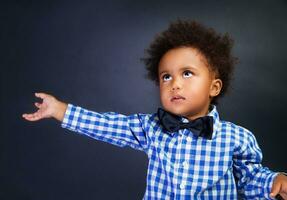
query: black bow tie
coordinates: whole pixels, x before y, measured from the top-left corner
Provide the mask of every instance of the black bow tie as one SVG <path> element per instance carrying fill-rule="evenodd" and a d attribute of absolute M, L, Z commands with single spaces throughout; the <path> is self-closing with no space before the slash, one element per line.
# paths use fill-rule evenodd
<path fill-rule="evenodd" d="M 211 139 L 212 138 L 213 126 L 213 117 L 209 116 L 200 117 L 187 123 L 185 123 L 181 121 L 181 117 L 159 108 L 157 113 L 159 118 L 160 122 L 165 129 L 170 132 L 176 132 L 180 129 L 188 129 L 198 136 L 203 137 L 207 139 Z"/>

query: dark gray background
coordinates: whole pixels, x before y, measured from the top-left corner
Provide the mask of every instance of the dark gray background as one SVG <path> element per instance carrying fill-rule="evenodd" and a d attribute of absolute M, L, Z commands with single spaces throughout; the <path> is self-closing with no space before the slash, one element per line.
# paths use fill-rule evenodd
<path fill-rule="evenodd" d="M 1 24 L 0 38 L 1 54 L 1 108 L 0 153 L 0 199 L 50 200 L 67 199 L 141 199 L 145 190 L 145 179 L 148 160 L 144 153 L 128 148 L 121 148 L 78 135 L 61 128 L 59 122 L 49 119 L 33 123 L 25 121 L 20 117 L 22 113 L 35 111 L 33 104 L 36 100 L 34 92 L 46 92 L 54 95 L 62 101 L 69 102 L 96 111 L 114 111 L 126 114 L 141 112 L 146 113 L 155 112 L 159 105 L 158 88 L 151 82 L 143 78 L 146 72 L 140 58 L 144 56 L 144 51 L 157 33 L 167 28 L 169 22 L 179 18 L 194 19 L 214 28 L 220 32 L 229 32 L 235 40 L 234 54 L 241 60 L 236 67 L 235 76 L 232 89 L 229 95 L 222 99 L 219 109 L 222 118 L 244 126 L 254 133 L 264 154 L 263 164 L 275 171 L 286 171 L 286 135 L 287 109 L 285 104 L 287 99 L 286 85 L 287 59 L 287 2 L 282 0 L 274 1 L 191 1 L 134 1 L 130 0 L 112 1 L 58 1 L 27 1 L 1 2 L 0 8 Z"/>

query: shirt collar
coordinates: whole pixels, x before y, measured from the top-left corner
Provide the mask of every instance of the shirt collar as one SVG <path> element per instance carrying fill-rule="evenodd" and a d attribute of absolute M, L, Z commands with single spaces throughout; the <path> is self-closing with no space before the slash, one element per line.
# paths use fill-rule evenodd
<path fill-rule="evenodd" d="M 220 121 L 219 114 L 215 105 L 210 105 L 209 111 L 210 112 L 206 115 L 209 116 L 213 117 L 214 122 L 213 125 L 213 130 L 212 139 L 214 138 L 218 129 L 220 125 Z M 181 119 L 182 122 L 187 123 L 188 121 L 188 119 L 183 117 Z"/>
<path fill-rule="evenodd" d="M 220 125 L 220 119 L 219 114 L 215 105 L 211 105 L 210 108 L 210 112 L 208 113 L 208 117 L 209 116 L 213 117 L 214 121 L 213 128 L 213 132 L 212 139 L 214 138 L 216 134 L 218 129 L 219 129 Z"/>

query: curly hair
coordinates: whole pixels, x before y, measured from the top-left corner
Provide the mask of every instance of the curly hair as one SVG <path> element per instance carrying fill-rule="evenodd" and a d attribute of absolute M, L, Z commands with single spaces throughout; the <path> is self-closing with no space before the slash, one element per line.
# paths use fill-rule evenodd
<path fill-rule="evenodd" d="M 227 32 L 223 35 L 216 33 L 214 29 L 205 27 L 205 26 L 195 21 L 177 19 L 176 21 L 170 23 L 168 29 L 156 35 L 154 40 L 146 50 L 145 48 L 146 57 L 140 59 L 145 63 L 148 72 L 147 77 L 149 79 L 156 82 L 159 86 L 158 67 L 159 63 L 163 55 L 169 50 L 182 47 L 191 47 L 197 49 L 207 60 L 209 69 L 213 71 L 217 78 L 221 79 L 223 85 L 220 94 L 212 99 L 211 104 L 218 104 L 217 99 L 227 93 L 233 72 L 234 66 L 238 59 L 232 56 L 231 51 L 233 44 L 233 40 Z"/>

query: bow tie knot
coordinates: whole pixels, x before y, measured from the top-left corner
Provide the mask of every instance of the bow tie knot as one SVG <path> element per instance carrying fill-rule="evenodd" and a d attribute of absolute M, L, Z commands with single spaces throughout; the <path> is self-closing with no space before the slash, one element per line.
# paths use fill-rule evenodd
<path fill-rule="evenodd" d="M 165 129 L 170 132 L 176 132 L 181 129 L 189 129 L 194 135 L 206 138 L 206 139 L 210 139 L 212 138 L 213 126 L 213 117 L 209 116 L 200 117 L 194 120 L 185 123 L 181 121 L 181 117 L 166 111 L 160 108 L 159 108 L 157 113 L 159 118 L 160 122 Z"/>

